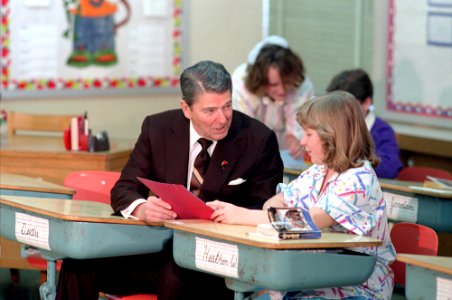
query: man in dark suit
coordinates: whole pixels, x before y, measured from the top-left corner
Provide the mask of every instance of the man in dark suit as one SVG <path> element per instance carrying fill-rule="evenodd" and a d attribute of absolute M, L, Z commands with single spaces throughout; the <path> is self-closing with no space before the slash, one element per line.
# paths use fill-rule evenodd
<path fill-rule="evenodd" d="M 169 204 L 154 196 L 149 196 L 149 191 L 136 177 L 142 177 L 161 182 L 181 184 L 191 189 L 191 180 L 194 161 L 201 149 L 198 139 L 204 138 L 213 142 L 207 150 L 211 158 L 198 196 L 205 201 L 221 200 L 249 208 L 261 208 L 264 202 L 275 193 L 277 183 L 282 181 L 283 167 L 275 134 L 262 123 L 232 109 L 231 91 L 232 87 L 230 75 L 222 65 L 209 61 L 202 61 L 186 69 L 181 76 L 182 99 L 180 102 L 181 110 L 173 110 L 146 117 L 143 123 L 140 136 L 119 180 L 111 192 L 112 206 L 115 212 L 126 217 L 134 217 L 149 223 L 174 219 L 178 217 Z M 86 261 L 65 260 L 60 275 L 57 295 L 57 299 L 94 299 L 99 291 L 118 294 L 145 293 L 158 293 L 158 300 L 173 299 L 232 299 L 233 295 L 225 286 L 223 278 L 179 268 L 172 259 L 171 242 L 161 253 Z"/>

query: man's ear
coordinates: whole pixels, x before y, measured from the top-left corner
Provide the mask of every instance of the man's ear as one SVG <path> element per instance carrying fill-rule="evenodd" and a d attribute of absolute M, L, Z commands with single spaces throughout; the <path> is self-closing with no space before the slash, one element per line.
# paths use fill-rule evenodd
<path fill-rule="evenodd" d="M 186 102 L 184 101 L 186 100 L 181 99 L 180 101 L 180 105 L 184 115 L 187 119 L 191 119 L 191 112 L 190 108 Z"/>

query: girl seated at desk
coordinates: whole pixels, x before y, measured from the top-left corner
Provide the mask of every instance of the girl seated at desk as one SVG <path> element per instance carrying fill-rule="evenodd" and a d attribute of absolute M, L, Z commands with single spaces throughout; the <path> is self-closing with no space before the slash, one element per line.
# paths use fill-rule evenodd
<path fill-rule="evenodd" d="M 298 207 L 309 210 L 312 218 L 319 228 L 328 228 L 333 231 L 372 237 L 383 241 L 382 246 L 366 248 L 353 248 L 352 250 L 377 257 L 376 267 L 367 281 L 359 285 L 342 287 L 324 288 L 287 293 L 270 292 L 271 299 L 391 299 L 394 277 L 389 265 L 395 258 L 395 251 L 390 239 L 384 198 L 373 167 L 379 163 L 374 153 L 373 144 L 358 103 L 352 95 L 346 92 L 336 91 L 306 102 L 302 106 L 298 115 L 298 121 L 306 133 L 300 142 L 309 154 L 314 165 L 289 184 L 279 184 L 277 189 L 278 193 L 264 204 L 264 210 L 251 210 L 220 201 L 207 202 L 215 211 L 211 217 L 217 222 L 233 224 L 253 225 L 269 222 L 266 210 L 270 207 Z"/>

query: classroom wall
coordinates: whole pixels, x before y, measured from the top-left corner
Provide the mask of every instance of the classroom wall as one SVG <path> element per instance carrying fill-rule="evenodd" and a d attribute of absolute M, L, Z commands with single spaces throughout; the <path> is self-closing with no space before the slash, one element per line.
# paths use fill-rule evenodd
<path fill-rule="evenodd" d="M 269 27 L 269 34 L 280 34 L 286 37 L 294 49 L 301 54 L 306 66 L 308 75 L 313 81 L 317 94 L 322 94 L 331 77 L 341 69 L 359 67 L 366 69 L 374 80 L 377 112 L 382 118 L 385 83 L 385 62 L 387 0 L 377 1 L 360 1 L 338 0 L 333 3 L 328 0 L 270 0 L 271 15 Z M 186 53 L 186 65 L 191 65 L 199 60 L 210 59 L 222 62 L 231 73 L 235 67 L 244 61 L 249 51 L 262 36 L 262 20 L 263 0 L 188 0 L 187 24 L 188 37 Z M 167 94 L 130 95 L 53 98 L 13 99 L 1 99 L 1 107 L 7 110 L 42 113 L 82 113 L 88 111 L 91 127 L 95 133 L 106 129 L 111 137 L 135 139 L 139 133 L 141 122 L 146 115 L 179 107 L 179 92 Z M 444 168 L 452 171 L 452 131 L 438 128 L 429 128 L 421 124 L 408 124 L 391 120 L 391 123 L 400 137 L 403 159 L 406 164 L 427 165 Z M 436 152 L 427 147 L 416 149 L 426 138 L 430 138 Z"/>
<path fill-rule="evenodd" d="M 262 0 L 214 0 L 190 0 L 187 14 L 188 20 L 188 34 L 187 65 L 191 65 L 203 59 L 210 59 L 223 63 L 230 72 L 239 64 L 244 61 L 249 50 L 262 36 Z M 139 133 L 141 123 L 146 115 L 179 107 L 180 93 L 160 94 L 136 95 L 72 97 L 15 99 L 1 99 L 1 108 L 16 111 L 50 114 L 67 114 L 88 112 L 91 127 L 94 133 L 104 130 L 108 131 L 110 137 L 135 139 Z"/>
<path fill-rule="evenodd" d="M 386 108 L 386 85 L 387 81 L 386 64 L 386 55 L 388 0 L 370 1 L 363 1 L 337 0 L 333 2 L 328 0 L 291 0 L 277 1 L 271 1 L 270 33 L 284 36 L 290 44 L 302 57 L 309 77 L 313 81 L 316 94 L 323 95 L 332 77 L 343 69 L 362 68 L 368 72 L 374 84 L 374 104 L 376 108 L 376 114 L 389 122 L 397 133 L 402 159 L 405 165 L 429 166 L 452 171 L 452 133 L 449 120 L 438 120 L 439 125 L 430 124 L 423 118 L 413 115 L 405 116 L 390 114 Z"/>

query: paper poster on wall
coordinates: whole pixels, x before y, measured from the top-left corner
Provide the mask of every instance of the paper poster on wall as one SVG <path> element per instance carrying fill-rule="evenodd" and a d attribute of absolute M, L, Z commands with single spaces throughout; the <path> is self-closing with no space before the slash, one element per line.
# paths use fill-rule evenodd
<path fill-rule="evenodd" d="M 2 95 L 18 91 L 29 91 L 31 95 L 44 91 L 65 91 L 122 90 L 175 88 L 178 84 L 178 78 L 182 68 L 183 36 L 182 20 L 183 10 L 182 0 L 58 0 L 22 1 L 2 0 L 1 5 L 1 83 Z"/>
<path fill-rule="evenodd" d="M 417 116 L 429 118 L 439 126 L 452 127 L 452 122 L 444 122 L 444 120 L 452 120 L 452 0 L 427 0 L 423 1 L 401 0 L 389 0 L 388 10 L 387 76 L 386 107 L 388 111 L 410 116 Z"/>

